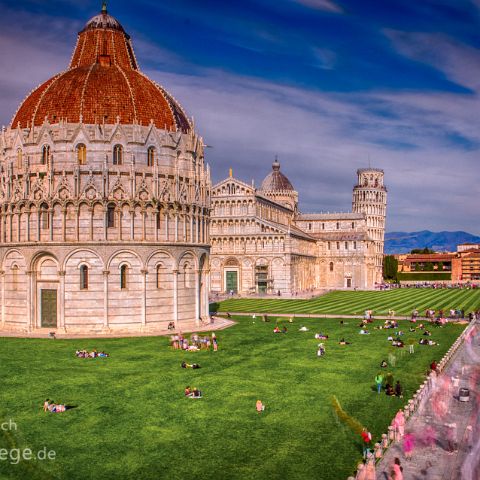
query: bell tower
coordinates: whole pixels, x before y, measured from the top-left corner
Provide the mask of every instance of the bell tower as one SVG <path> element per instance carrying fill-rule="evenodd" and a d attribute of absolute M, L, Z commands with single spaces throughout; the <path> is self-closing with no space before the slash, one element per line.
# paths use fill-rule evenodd
<path fill-rule="evenodd" d="M 384 171 L 380 169 L 372 168 L 357 169 L 358 181 L 353 190 L 352 212 L 357 213 L 364 213 L 366 217 L 368 235 L 374 243 L 374 250 L 375 282 L 382 282 L 382 272 L 384 245 L 385 224 L 387 199 L 387 190 L 384 184 Z"/>

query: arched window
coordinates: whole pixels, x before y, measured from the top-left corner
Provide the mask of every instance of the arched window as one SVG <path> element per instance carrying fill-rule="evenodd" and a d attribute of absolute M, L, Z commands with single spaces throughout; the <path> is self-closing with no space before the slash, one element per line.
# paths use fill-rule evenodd
<path fill-rule="evenodd" d="M 162 270 L 163 266 L 161 264 L 156 267 L 156 288 L 159 289 L 162 287 L 162 280 L 163 282 L 162 274 Z"/>
<path fill-rule="evenodd" d="M 120 145 L 115 145 L 113 151 L 113 165 L 122 165 L 123 161 L 123 147 Z"/>
<path fill-rule="evenodd" d="M 340 225 L 338 221 L 336 224 L 336 229 L 338 230 L 340 227 Z"/>
<path fill-rule="evenodd" d="M 21 149 L 19 149 L 21 148 L 17 149 L 17 169 L 21 169 L 23 165 L 23 153 Z"/>
<path fill-rule="evenodd" d="M 345 242 L 345 250 L 348 250 L 348 242 Z"/>
<path fill-rule="evenodd" d="M 155 162 L 155 148 L 152 146 L 148 148 L 147 153 L 147 166 L 154 166 Z"/>
<path fill-rule="evenodd" d="M 87 150 L 85 145 L 81 143 L 82 144 L 78 144 L 76 148 L 77 156 L 77 161 L 79 165 L 85 165 L 86 163 L 86 156 Z"/>
<path fill-rule="evenodd" d="M 329 268 L 330 272 L 333 272 L 334 268 L 334 263 L 332 262 L 329 263 Z"/>
<path fill-rule="evenodd" d="M 355 224 L 356 223 L 352 222 L 351 227 L 353 230 L 355 228 Z"/>
<path fill-rule="evenodd" d="M 88 289 L 88 266 L 84 265 L 83 264 L 80 268 L 80 288 L 81 290 L 85 290 Z"/>
<path fill-rule="evenodd" d="M 41 228 L 44 230 L 48 230 L 50 227 L 50 216 L 47 205 L 43 205 L 41 208 Z"/>
<path fill-rule="evenodd" d="M 42 165 L 46 165 L 48 162 L 50 155 L 50 146 L 48 145 L 44 145 L 42 148 L 41 163 Z"/>
<path fill-rule="evenodd" d="M 120 288 L 122 289 L 126 289 L 127 287 L 127 269 L 128 269 L 127 265 L 122 265 L 120 269 Z"/>
<path fill-rule="evenodd" d="M 192 269 L 189 263 L 185 263 L 184 267 L 183 276 L 183 281 L 184 279 L 183 286 L 186 288 L 191 288 L 191 279 Z"/>
<path fill-rule="evenodd" d="M 19 269 L 17 265 L 13 265 L 11 268 L 12 272 L 12 288 L 14 291 L 18 290 L 18 271 Z"/>
<path fill-rule="evenodd" d="M 340 248 L 340 242 L 336 242 L 336 247 L 338 251 Z"/>
<path fill-rule="evenodd" d="M 107 228 L 111 228 L 115 227 L 115 206 L 111 205 L 110 204 L 107 208 Z"/>

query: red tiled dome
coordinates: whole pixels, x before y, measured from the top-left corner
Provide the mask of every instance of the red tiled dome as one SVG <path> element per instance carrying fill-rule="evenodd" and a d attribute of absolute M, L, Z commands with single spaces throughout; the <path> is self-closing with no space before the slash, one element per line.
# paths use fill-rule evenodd
<path fill-rule="evenodd" d="M 104 7 L 101 13 L 90 20 L 79 34 L 69 69 L 53 77 L 34 90 L 23 102 L 12 120 L 12 128 L 24 128 L 41 125 L 46 117 L 52 125 L 64 120 L 70 123 L 113 123 L 149 125 L 152 120 L 157 128 L 187 132 L 190 128 L 189 122 L 182 108 L 165 90 L 139 71 L 130 39 L 118 21 L 109 15 Z"/>

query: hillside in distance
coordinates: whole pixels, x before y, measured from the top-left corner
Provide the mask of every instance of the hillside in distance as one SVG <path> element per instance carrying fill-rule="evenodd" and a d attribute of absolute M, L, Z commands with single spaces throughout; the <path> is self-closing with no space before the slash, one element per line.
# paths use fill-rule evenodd
<path fill-rule="evenodd" d="M 412 249 L 423 248 L 427 247 L 438 252 L 455 252 L 458 244 L 467 243 L 480 243 L 480 237 L 463 231 L 447 232 L 449 231 L 435 232 L 426 230 L 417 232 L 389 232 L 385 234 L 385 254 L 392 254 L 409 253 Z"/>

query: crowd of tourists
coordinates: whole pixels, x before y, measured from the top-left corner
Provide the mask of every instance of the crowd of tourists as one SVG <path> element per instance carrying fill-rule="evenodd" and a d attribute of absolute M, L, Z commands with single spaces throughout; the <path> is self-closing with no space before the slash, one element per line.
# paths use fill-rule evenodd
<path fill-rule="evenodd" d="M 170 337 L 170 345 L 173 349 L 178 350 L 191 351 L 210 350 L 212 347 L 214 352 L 218 350 L 218 341 L 215 332 L 212 332 L 211 336 L 209 335 L 204 335 L 202 336 L 195 333 L 192 334 L 189 339 L 181 334 L 175 334 Z"/>

